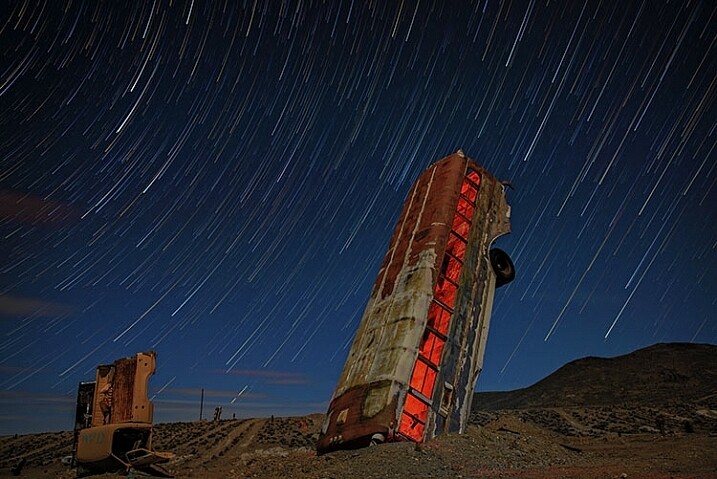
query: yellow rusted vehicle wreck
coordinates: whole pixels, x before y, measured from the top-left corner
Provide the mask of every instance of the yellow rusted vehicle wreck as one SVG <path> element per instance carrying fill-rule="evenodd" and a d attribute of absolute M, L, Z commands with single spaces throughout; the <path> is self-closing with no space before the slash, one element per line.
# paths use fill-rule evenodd
<path fill-rule="evenodd" d="M 156 356 L 154 352 L 143 352 L 131 357 L 120 359 L 109 365 L 101 365 L 96 367 L 96 381 L 79 383 L 73 449 L 73 460 L 78 469 L 78 476 L 107 472 L 136 470 L 160 477 L 173 477 L 159 465 L 165 463 L 174 456 L 170 453 L 161 453 L 152 450 L 152 434 L 153 404 L 148 398 L 148 381 L 156 369 Z"/>
<path fill-rule="evenodd" d="M 317 444 L 318 454 L 338 449 L 357 448 L 384 441 L 408 440 L 422 442 L 444 432 L 463 432 L 467 423 L 474 389 L 482 367 L 495 288 L 511 282 L 516 272 L 507 253 L 491 247 L 495 239 L 510 232 L 510 208 L 506 200 L 505 185 L 460 150 L 431 165 L 418 179 L 409 192 L 330 405 Z"/>

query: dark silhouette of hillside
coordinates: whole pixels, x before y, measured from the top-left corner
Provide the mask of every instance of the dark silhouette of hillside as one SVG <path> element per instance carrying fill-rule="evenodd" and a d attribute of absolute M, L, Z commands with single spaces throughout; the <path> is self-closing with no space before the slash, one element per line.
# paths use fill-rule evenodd
<path fill-rule="evenodd" d="M 625 355 L 612 358 L 587 357 L 570 362 L 549 376 L 529 387 L 513 391 L 475 393 L 473 409 L 488 411 L 503 409 L 520 409 L 638 404 L 645 406 L 662 406 L 677 402 L 701 403 L 707 406 L 717 406 L 717 346 L 708 344 L 660 343 Z"/>

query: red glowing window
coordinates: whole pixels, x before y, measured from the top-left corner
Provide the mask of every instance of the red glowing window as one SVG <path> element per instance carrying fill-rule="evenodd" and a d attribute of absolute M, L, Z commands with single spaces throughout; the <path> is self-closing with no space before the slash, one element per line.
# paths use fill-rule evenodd
<path fill-rule="evenodd" d="M 401 422 L 399 428 L 399 433 L 419 443 L 423 438 L 424 428 L 425 426 L 416 419 L 404 412 L 402 415 Z"/>
<path fill-rule="evenodd" d="M 429 406 L 413 394 L 409 393 L 406 397 L 406 401 L 404 407 L 404 411 L 408 413 L 420 422 L 424 423 L 426 422 Z"/>
<path fill-rule="evenodd" d="M 424 396 L 430 398 L 433 392 L 433 388 L 436 378 L 436 371 L 430 367 L 426 362 L 422 361 L 419 357 L 414 366 L 414 370 L 412 376 L 410 386 Z"/>
<path fill-rule="evenodd" d="M 452 233 L 451 233 L 446 247 L 446 251 L 453 256 L 459 260 L 461 260 L 464 258 L 466 247 L 466 241 Z"/>
<path fill-rule="evenodd" d="M 457 207 L 457 211 L 470 220 L 473 216 L 474 210 L 474 206 L 470 203 L 463 197 L 459 197 L 458 205 Z"/>
<path fill-rule="evenodd" d="M 474 170 L 470 170 L 469 168 L 466 178 L 474 183 L 475 183 L 476 186 L 480 184 L 480 175 Z"/>
<path fill-rule="evenodd" d="M 469 234 L 470 228 L 470 222 L 465 218 L 458 214 L 455 214 L 453 221 L 452 230 L 462 237 L 467 239 Z"/>
<path fill-rule="evenodd" d="M 444 257 L 443 263 L 441 269 L 441 273 L 446 277 L 455 283 L 458 283 L 462 266 L 462 263 L 455 258 L 447 254 Z"/>
<path fill-rule="evenodd" d="M 419 352 L 422 356 L 424 358 L 434 365 L 439 365 L 442 351 L 445 341 L 441 339 L 434 333 L 427 330 L 424 335 L 420 345 Z"/>
<path fill-rule="evenodd" d="M 447 280 L 443 277 L 439 275 L 438 281 L 436 287 L 434 291 L 434 298 L 447 306 L 452 309 L 454 308 L 455 300 L 457 292 L 457 285 L 454 284 Z"/>
<path fill-rule="evenodd" d="M 429 308 L 426 329 L 419 345 L 419 354 L 414 366 L 410 382 L 410 392 L 407 394 L 398 430 L 399 434 L 415 441 L 422 441 L 431 399 L 437 378 L 437 366 L 440 362 L 456 299 L 460 275 L 466 250 L 467 239 L 469 235 L 481 178 L 478 172 L 469 169 L 463 182 L 452 224 L 452 230 L 446 245 L 446 250 L 434 291 L 434 298 Z"/>
<path fill-rule="evenodd" d="M 447 335 L 449 322 L 451 317 L 451 312 L 441 305 L 433 301 L 429 309 L 427 322 L 429 326 L 440 333 L 440 334 Z"/>
<path fill-rule="evenodd" d="M 469 182 L 463 182 L 461 189 L 461 194 L 464 196 L 470 201 L 475 204 L 477 196 L 477 188 Z"/>

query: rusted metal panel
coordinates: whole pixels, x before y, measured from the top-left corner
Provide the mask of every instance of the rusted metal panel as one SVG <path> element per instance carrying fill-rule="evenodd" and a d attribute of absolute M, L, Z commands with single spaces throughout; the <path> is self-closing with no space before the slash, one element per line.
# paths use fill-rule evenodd
<path fill-rule="evenodd" d="M 115 372 L 113 384 L 112 415 L 112 423 L 118 423 L 131 421 L 133 406 L 135 377 L 137 368 L 136 359 L 135 357 L 117 360 L 114 364 Z"/>
<path fill-rule="evenodd" d="M 112 365 L 101 365 L 96 368 L 96 374 L 94 395 L 92 405 L 92 419 L 91 426 L 93 427 L 111 423 L 111 416 L 103 415 L 102 411 L 104 398 L 104 391 L 111 387 L 113 370 Z M 99 393 L 103 390 L 103 394 Z"/>
<path fill-rule="evenodd" d="M 473 389 L 481 368 L 495 281 L 487 252 L 494 239 L 510 231 L 509 212 L 502 185 L 489 173 L 459 151 L 431 165 L 419 178 L 409 192 L 337 386 L 317 446 L 320 453 L 340 448 L 359 447 L 368 443 L 373 435 L 380 434 L 388 440 L 401 437 L 422 441 L 444 431 L 462 430 L 467 419 Z M 451 315 L 449 330 L 437 331 L 428 323 L 429 307 L 447 298 L 451 299 L 450 307 L 443 305 Z M 411 433 L 399 428 L 408 394 L 412 404 L 421 410 L 420 417 L 403 415 L 422 426 Z M 446 253 L 450 237 L 456 239 L 458 224 L 462 230 L 464 249 L 460 259 Z M 430 335 L 440 346 L 427 353 L 426 342 Z M 474 193 L 469 202 L 461 193 L 466 184 Z M 469 208 L 476 220 L 462 216 Z M 430 362 L 424 354 L 431 354 Z"/>
<path fill-rule="evenodd" d="M 466 252 L 466 264 L 475 266 L 471 268 L 464 268 L 459 288 L 459 304 L 456 308 L 449 335 L 448 346 L 444 351 L 437 383 L 445 387 L 437 387 L 433 398 L 434 404 L 443 405 L 443 412 L 437 409 L 432 417 L 435 429 L 429 423 L 430 437 L 443 432 L 463 432 L 467 423 L 475 386 L 481 370 L 492 308 L 495 279 L 486 250 L 495 238 L 508 232 L 507 226 L 498 215 L 504 208 L 492 204 L 495 198 L 503 198 L 501 184 L 483 174 L 482 190 L 477 207 L 478 211 L 483 211 L 488 213 L 474 219 Z M 453 388 L 450 393 L 445 392 L 446 383 Z M 444 394 L 451 394 L 452 398 L 448 401 L 444 399 Z"/>
<path fill-rule="evenodd" d="M 398 398 L 396 394 L 386 402 L 385 398 L 389 393 L 391 386 L 391 380 L 385 380 L 366 385 L 361 385 L 350 389 L 332 401 L 325 423 L 325 430 L 322 439 L 326 449 L 341 448 L 354 448 L 367 446 L 374 434 L 382 434 L 387 438 L 395 423 L 394 419 Z"/>
<path fill-rule="evenodd" d="M 149 387 L 148 383 L 150 378 L 156 372 L 156 355 L 153 351 L 148 353 L 139 353 L 135 356 L 136 366 L 135 379 L 133 385 L 131 421 L 136 422 L 146 422 L 151 423 L 153 420 L 153 404 L 148 398 Z"/>
<path fill-rule="evenodd" d="M 452 161 L 452 156 L 435 163 L 421 175 L 411 190 L 391 240 L 390 245 L 379 272 L 371 297 L 376 297 L 379 290 L 381 299 L 391 295 L 398 279 L 399 274 L 407 268 L 417 263 L 422 252 L 433 249 L 436 254 L 434 260 L 442 256 L 447 234 L 450 230 L 450 223 L 454 212 L 461 180 L 465 169 L 465 162 Z"/>
<path fill-rule="evenodd" d="M 151 450 L 153 409 L 152 403 L 148 398 L 148 383 L 156 368 L 156 357 L 154 352 L 143 352 L 131 357 L 119 359 L 111 364 L 97 366 L 95 383 L 81 383 L 79 387 L 73 446 L 73 461 L 85 471 L 98 473 L 133 468 L 146 472 L 158 473 L 157 464 L 169 460 L 173 455 L 169 453 L 158 453 Z M 166 477 L 171 477 L 164 471 L 158 471 Z M 93 395 L 92 401 L 88 397 L 89 393 Z M 88 425 L 88 417 L 92 418 Z"/>
<path fill-rule="evenodd" d="M 156 369 L 156 360 L 154 352 L 143 352 L 131 357 L 119 359 L 111 364 L 98 366 L 96 370 L 96 381 L 92 413 L 92 426 L 128 422 L 138 422 L 151 423 L 153 418 L 153 405 L 148 399 L 148 381 Z"/>
<path fill-rule="evenodd" d="M 113 442 L 118 431 L 131 431 L 135 433 L 138 438 L 142 437 L 141 447 L 147 447 L 148 441 L 151 434 L 152 425 L 144 423 L 125 423 L 121 424 L 110 424 L 84 429 L 79 431 L 79 446 L 76 458 L 79 463 L 86 464 L 99 463 L 106 461 L 111 464 L 115 461 L 110 455 L 118 449 L 116 443 L 113 447 Z"/>

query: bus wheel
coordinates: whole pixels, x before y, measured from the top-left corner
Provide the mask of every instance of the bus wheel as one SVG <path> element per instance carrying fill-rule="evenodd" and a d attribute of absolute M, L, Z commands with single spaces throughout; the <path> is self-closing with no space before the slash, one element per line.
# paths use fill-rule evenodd
<path fill-rule="evenodd" d="M 515 268 L 508 254 L 498 248 L 490 250 L 490 259 L 492 267 L 496 275 L 496 288 L 500 287 L 511 282 L 515 277 Z"/>

